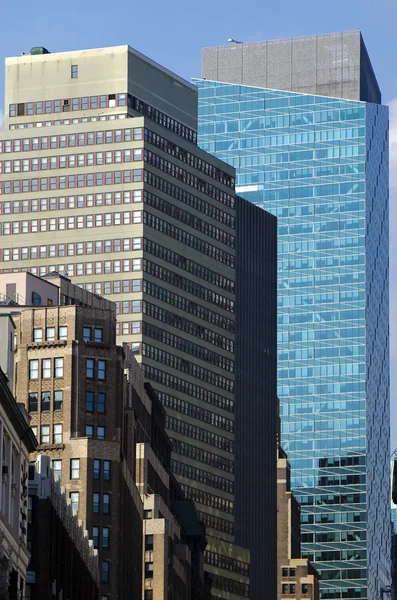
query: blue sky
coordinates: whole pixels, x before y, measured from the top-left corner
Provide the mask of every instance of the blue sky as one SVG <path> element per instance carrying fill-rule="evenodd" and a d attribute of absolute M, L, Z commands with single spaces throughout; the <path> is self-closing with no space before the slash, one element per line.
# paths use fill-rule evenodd
<path fill-rule="evenodd" d="M 34 46 L 44 45 L 52 52 L 128 44 L 187 79 L 201 75 L 201 47 L 222 44 L 230 37 L 246 42 L 348 30 L 361 29 L 383 94 L 383 102 L 391 105 L 391 237 L 395 237 L 397 226 L 397 212 L 394 208 L 394 199 L 397 195 L 397 37 L 394 32 L 397 19 L 397 0 L 289 0 L 269 2 L 254 0 L 179 0 L 140 2 L 117 0 L 111 2 L 103 0 L 70 0 L 66 3 L 42 0 L 38 3 L 23 0 L 19 2 L 4 2 L 1 9 L 0 48 L 0 112 L 4 107 L 4 57 L 19 55 Z M 392 382 L 392 450 L 397 446 L 397 377 Z M 391 246 L 391 306 L 397 304 L 397 250 Z M 392 311 L 391 317 L 392 351 L 392 372 L 397 371 L 397 311 Z"/>

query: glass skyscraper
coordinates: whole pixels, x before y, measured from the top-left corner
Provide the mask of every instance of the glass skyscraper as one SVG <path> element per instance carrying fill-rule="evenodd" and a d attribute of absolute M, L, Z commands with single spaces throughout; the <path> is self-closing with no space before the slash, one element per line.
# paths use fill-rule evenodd
<path fill-rule="evenodd" d="M 278 217 L 278 387 L 282 424 L 282 443 L 292 465 L 292 488 L 302 507 L 302 554 L 313 561 L 321 576 L 321 595 L 323 599 L 378 599 L 381 588 L 390 584 L 389 387 L 388 230 L 388 110 L 380 104 L 203 80 L 194 80 L 199 90 L 199 145 L 237 169 L 237 193 Z"/>

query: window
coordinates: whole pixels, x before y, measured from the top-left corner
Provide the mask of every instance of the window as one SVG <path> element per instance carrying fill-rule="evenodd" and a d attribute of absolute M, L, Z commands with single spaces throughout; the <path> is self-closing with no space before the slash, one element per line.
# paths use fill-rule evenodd
<path fill-rule="evenodd" d="M 29 360 L 29 379 L 32 380 L 36 380 L 38 379 L 39 367 L 39 361 L 36 359 L 32 360 Z"/>
<path fill-rule="evenodd" d="M 145 579 L 149 578 L 153 578 L 153 562 L 145 562 Z"/>
<path fill-rule="evenodd" d="M 95 328 L 94 331 L 94 341 L 97 342 L 102 342 L 103 340 L 103 329 Z"/>
<path fill-rule="evenodd" d="M 37 440 L 38 438 L 38 430 L 37 426 L 32 426 L 31 429 L 33 433 L 36 438 Z"/>
<path fill-rule="evenodd" d="M 109 460 L 104 460 L 103 467 L 103 479 L 106 481 L 110 481 L 111 471 L 111 461 Z"/>
<path fill-rule="evenodd" d="M 288 568 L 282 568 L 282 577 L 288 577 Z"/>
<path fill-rule="evenodd" d="M 62 460 L 58 460 L 60 459 L 56 460 L 53 460 L 52 463 L 52 468 L 54 480 L 61 480 L 62 476 Z"/>
<path fill-rule="evenodd" d="M 62 424 L 54 424 L 53 427 L 53 443 L 56 444 L 61 444 L 62 442 Z"/>
<path fill-rule="evenodd" d="M 38 394 L 36 393 L 29 393 L 28 398 L 28 408 L 29 412 L 37 412 L 38 408 Z"/>
<path fill-rule="evenodd" d="M 51 378 L 51 359 L 43 359 L 42 362 L 42 379 L 47 379 Z"/>
<path fill-rule="evenodd" d="M 92 425 L 86 425 L 85 432 L 86 437 L 90 437 L 91 438 L 93 437 L 94 429 Z"/>
<path fill-rule="evenodd" d="M 94 492 L 93 495 L 93 512 L 95 513 L 99 513 L 100 507 L 100 494 L 96 492 Z"/>
<path fill-rule="evenodd" d="M 108 560 L 104 560 L 103 562 L 102 560 L 102 582 L 104 583 L 108 583 L 109 581 L 110 562 Z"/>
<path fill-rule="evenodd" d="M 302 594 L 308 594 L 309 590 L 309 585 L 307 584 L 302 584 Z"/>
<path fill-rule="evenodd" d="M 152 519 L 152 510 L 144 510 L 144 519 Z"/>
<path fill-rule="evenodd" d="M 144 592 L 144 600 L 153 600 L 153 590 L 151 589 L 146 589 Z"/>
<path fill-rule="evenodd" d="M 147 535 L 145 535 L 145 550 L 148 551 L 153 551 L 154 543 L 154 536 L 151 534 Z"/>
<path fill-rule="evenodd" d="M 102 531 L 102 547 L 105 548 L 109 548 L 109 545 L 110 531 L 109 527 L 104 527 Z"/>
<path fill-rule="evenodd" d="M 290 584 L 290 594 L 295 594 L 296 586 L 295 584 Z"/>
<path fill-rule="evenodd" d="M 79 492 L 70 492 L 70 497 L 72 510 L 78 512 L 79 508 Z"/>
<path fill-rule="evenodd" d="M 42 425 L 40 429 L 40 443 L 43 444 L 49 444 L 50 442 L 50 426 L 48 425 Z"/>
<path fill-rule="evenodd" d="M 71 68 L 71 78 L 78 78 L 78 65 L 72 65 Z"/>
<path fill-rule="evenodd" d="M 110 494 L 106 493 L 104 494 L 103 495 L 103 514 L 107 515 L 110 514 Z"/>
<path fill-rule="evenodd" d="M 86 411 L 89 412 L 93 412 L 94 410 L 94 393 L 89 391 L 86 391 Z"/>
<path fill-rule="evenodd" d="M 83 341 L 90 341 L 91 339 L 91 328 L 89 327 L 83 327 Z"/>
<path fill-rule="evenodd" d="M 98 393 L 97 404 L 97 409 L 98 413 L 105 413 L 106 411 L 106 394 L 104 393 Z"/>
<path fill-rule="evenodd" d="M 101 380 L 106 380 L 106 361 L 102 360 L 98 360 L 98 379 Z"/>
<path fill-rule="evenodd" d="M 64 359 L 62 358 L 55 358 L 55 377 L 58 378 L 62 378 L 64 375 Z"/>
<path fill-rule="evenodd" d="M 103 426 L 98 426 L 97 429 L 97 438 L 102 440 L 105 439 L 105 427 Z"/>
<path fill-rule="evenodd" d="M 33 329 L 33 341 L 36 342 L 41 342 L 43 339 L 43 330 L 40 328 L 37 328 Z"/>
<path fill-rule="evenodd" d="M 282 584 L 282 594 L 284 595 L 289 593 L 289 588 L 288 584 Z"/>
<path fill-rule="evenodd" d="M 92 532 L 92 536 L 94 548 L 97 549 L 99 545 L 99 527 L 95 526 L 94 525 Z"/>
<path fill-rule="evenodd" d="M 70 464 L 70 479 L 79 479 L 80 477 L 80 459 L 76 458 L 78 459 L 71 459 Z"/>
<path fill-rule="evenodd" d="M 54 393 L 54 410 L 62 410 L 63 406 L 63 390 L 55 390 Z"/>
<path fill-rule="evenodd" d="M 290 568 L 289 571 L 289 577 L 295 577 L 295 568 Z"/>
<path fill-rule="evenodd" d="M 94 459 L 93 464 L 93 479 L 98 480 L 100 479 L 101 465 L 101 460 L 99 459 Z"/>
<path fill-rule="evenodd" d="M 41 392 L 41 412 L 50 411 L 50 392 L 48 391 L 45 391 Z"/>
<path fill-rule="evenodd" d="M 95 363 L 94 359 L 86 359 L 86 377 L 93 380 L 94 376 Z"/>
<path fill-rule="evenodd" d="M 47 341 L 51 341 L 55 340 L 55 329 L 54 327 L 50 327 L 46 329 L 46 339 Z"/>
<path fill-rule="evenodd" d="M 62 326 L 60 327 L 59 328 L 59 334 L 58 336 L 59 340 L 67 340 L 67 326 Z"/>

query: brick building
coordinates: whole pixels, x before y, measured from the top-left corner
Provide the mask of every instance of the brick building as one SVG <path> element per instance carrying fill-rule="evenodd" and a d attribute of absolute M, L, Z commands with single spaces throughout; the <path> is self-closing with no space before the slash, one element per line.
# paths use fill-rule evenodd
<path fill-rule="evenodd" d="M 39 443 L 36 456 L 43 453 L 50 457 L 54 475 L 65 489 L 68 497 L 99 553 L 101 599 L 123 598 L 125 594 L 133 592 L 137 598 L 141 590 L 142 525 L 143 507 L 133 479 L 134 467 L 132 457 L 127 458 L 122 449 L 135 441 L 129 439 L 134 430 L 124 426 L 124 351 L 116 345 L 115 329 L 116 325 L 113 311 L 74 305 L 68 306 L 25 308 L 16 318 L 15 377 L 15 393 L 17 400 L 23 402 L 31 417 L 31 424 Z"/>
<path fill-rule="evenodd" d="M 49 456 L 40 453 L 35 464 L 31 465 L 29 469 L 28 528 L 28 548 L 31 554 L 27 575 L 27 582 L 25 596 L 26 600 L 40 600 L 46 598 L 51 594 L 57 597 L 68 598 L 75 600 L 97 600 L 99 576 L 98 559 L 98 551 L 93 548 L 93 544 L 78 518 L 59 481 L 54 481 L 51 473 Z"/>

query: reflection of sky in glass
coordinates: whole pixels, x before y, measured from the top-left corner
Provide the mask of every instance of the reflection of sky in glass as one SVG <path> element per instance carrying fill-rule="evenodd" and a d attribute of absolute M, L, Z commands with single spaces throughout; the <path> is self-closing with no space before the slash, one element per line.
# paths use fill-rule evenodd
<path fill-rule="evenodd" d="M 314 561 L 322 576 L 322 598 L 373 598 L 382 582 L 388 583 L 390 505 L 387 470 L 389 462 L 388 363 L 388 289 L 387 108 L 375 105 L 201 80 L 195 82 L 199 89 L 199 146 L 237 168 L 237 193 L 278 216 L 278 388 L 282 425 L 282 442 L 292 464 L 292 486 L 302 506 L 303 554 Z"/>

